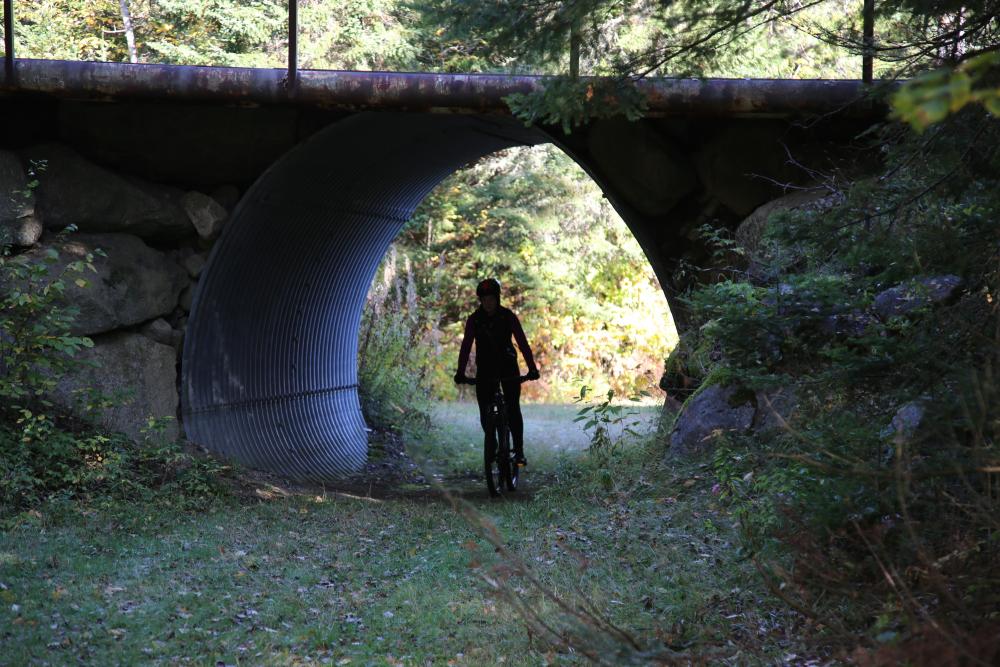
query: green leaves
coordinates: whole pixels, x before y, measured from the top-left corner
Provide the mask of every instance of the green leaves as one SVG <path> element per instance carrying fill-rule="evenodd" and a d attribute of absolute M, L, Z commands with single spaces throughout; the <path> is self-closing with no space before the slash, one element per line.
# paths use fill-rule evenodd
<path fill-rule="evenodd" d="M 573 128 L 595 119 L 623 116 L 632 121 L 642 117 L 648 106 L 646 98 L 638 89 L 633 80 L 626 78 L 602 79 L 575 79 L 567 77 L 559 77 L 544 82 L 540 91 L 531 93 L 518 93 L 508 96 L 505 100 L 514 115 L 524 121 L 526 125 L 539 124 L 559 125 L 565 134 L 570 134 Z"/>
<path fill-rule="evenodd" d="M 918 132 L 922 132 L 970 104 L 981 104 L 993 116 L 1000 116 L 1000 86 L 995 85 L 995 77 L 988 76 L 991 72 L 995 73 L 1000 67 L 1000 52 L 991 52 L 974 57 L 953 69 L 941 69 L 926 73 L 904 84 L 892 99 L 892 116 L 907 123 Z"/>
<path fill-rule="evenodd" d="M 42 261 L 29 261 L 23 256 L 0 255 L 0 283 L 11 287 L 0 298 L 0 377 L 0 399 L 13 402 L 44 395 L 54 387 L 63 375 L 73 367 L 75 355 L 80 349 L 94 345 L 89 338 L 73 335 L 70 330 L 78 309 L 61 300 L 68 278 L 82 287 L 88 283 L 79 274 L 94 267 L 89 260 L 69 263 L 59 274 L 53 273 L 53 267 L 59 263 L 59 252 L 50 246 L 42 256 Z"/>

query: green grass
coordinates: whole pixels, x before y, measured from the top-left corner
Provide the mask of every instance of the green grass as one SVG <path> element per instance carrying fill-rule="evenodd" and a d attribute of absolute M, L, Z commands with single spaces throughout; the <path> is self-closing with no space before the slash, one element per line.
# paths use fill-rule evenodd
<path fill-rule="evenodd" d="M 427 462 L 437 470 L 452 474 L 470 473 L 478 476 L 482 467 L 483 434 L 479 423 L 478 408 L 474 402 L 441 402 L 433 405 L 431 411 L 437 434 L 430 447 L 410 447 L 415 456 L 433 459 Z M 544 404 L 534 403 L 521 405 L 524 422 L 525 452 L 533 470 L 552 470 L 566 458 L 581 454 L 590 444 L 589 436 L 583 429 L 584 422 L 573 422 L 581 406 L 570 404 Z M 655 429 L 661 406 L 638 405 L 630 408 L 636 413 L 626 421 L 636 423 L 636 430 L 646 434 Z"/>
<path fill-rule="evenodd" d="M 715 502 L 704 468 L 674 469 L 662 462 L 661 446 L 651 441 L 629 447 L 610 468 L 596 465 L 585 455 L 562 452 L 537 457 L 519 500 L 489 500 L 477 479 L 457 483 L 457 501 L 476 511 L 471 524 L 438 494 L 398 494 L 379 499 L 336 493 L 265 494 L 271 500 L 222 499 L 198 512 L 174 512 L 152 503 L 98 511 L 63 505 L 42 506 L 0 537 L 0 664 L 275 664 L 563 664 L 580 660 L 529 637 L 520 617 L 486 582 L 496 581 L 558 625 L 561 615 L 523 575 L 503 579 L 506 564 L 475 526 L 495 525 L 512 556 L 527 564 L 544 589 L 576 604 L 583 600 L 649 648 L 716 652 L 721 661 L 744 665 L 783 650 L 772 634 L 779 607 L 761 592 L 750 566 L 738 557 L 731 516 Z M 458 422 L 420 443 L 428 458 L 439 461 L 463 446 Z M 545 407 L 554 422 L 565 425 L 564 410 Z M 760 643 L 753 658 L 744 652 Z"/>

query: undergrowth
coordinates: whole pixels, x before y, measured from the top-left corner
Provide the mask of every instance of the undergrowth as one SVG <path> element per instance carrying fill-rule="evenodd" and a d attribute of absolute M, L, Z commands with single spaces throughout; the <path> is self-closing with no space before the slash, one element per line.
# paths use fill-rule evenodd
<path fill-rule="evenodd" d="M 779 411 L 780 432 L 766 436 L 738 434 L 716 443 L 712 467 L 720 497 L 741 521 L 743 547 L 750 552 L 764 580 L 787 605 L 826 627 L 826 641 L 845 658 L 865 664 L 959 664 L 991 664 L 1000 657 L 999 542 L 997 536 L 997 475 L 1000 471 L 997 370 L 1000 365 L 1000 271 L 1000 122 L 977 112 L 960 114 L 918 136 L 890 124 L 871 135 L 886 148 L 886 163 L 881 174 L 847 184 L 831 174 L 819 186 L 828 196 L 813 205 L 773 215 L 758 243 L 734 253 L 730 244 L 720 245 L 720 254 L 736 262 L 724 281 L 693 290 L 686 298 L 695 322 L 666 366 L 674 385 L 734 384 L 758 398 L 777 388 L 792 391 L 795 406 Z"/>
<path fill-rule="evenodd" d="M 63 297 L 70 281 L 82 288 L 88 287 L 87 278 L 94 270 L 92 253 L 61 267 L 58 252 L 50 247 L 40 261 L 25 261 L 26 255 L 13 254 L 10 247 L 1 247 L 0 256 L 0 394 L 0 522 L 14 526 L 40 507 L 73 504 L 83 507 L 95 507 L 156 497 L 160 503 L 182 507 L 196 507 L 220 492 L 219 478 L 227 468 L 213 459 L 193 454 L 181 444 L 164 438 L 164 421 L 151 420 L 142 431 L 142 441 L 137 443 L 101 427 L 95 420 L 101 409 L 114 405 L 115 398 L 81 390 L 75 414 L 51 397 L 59 383 L 85 363 L 76 355 L 93 344 L 90 339 L 72 332 L 78 308 Z"/>

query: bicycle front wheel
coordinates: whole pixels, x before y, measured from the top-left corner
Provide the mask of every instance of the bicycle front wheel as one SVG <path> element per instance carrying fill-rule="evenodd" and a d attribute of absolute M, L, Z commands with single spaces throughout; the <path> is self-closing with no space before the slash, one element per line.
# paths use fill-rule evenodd
<path fill-rule="evenodd" d="M 513 462 L 509 427 L 504 422 L 498 429 L 498 448 L 497 455 L 499 471 L 503 482 L 504 488 L 509 491 L 515 491 L 517 486 L 516 473 L 516 467 Z"/>
<path fill-rule="evenodd" d="M 500 495 L 504 488 L 504 477 L 500 465 L 500 460 L 495 456 L 491 458 L 487 457 L 485 461 L 485 477 L 488 491 L 491 496 L 495 497 Z"/>

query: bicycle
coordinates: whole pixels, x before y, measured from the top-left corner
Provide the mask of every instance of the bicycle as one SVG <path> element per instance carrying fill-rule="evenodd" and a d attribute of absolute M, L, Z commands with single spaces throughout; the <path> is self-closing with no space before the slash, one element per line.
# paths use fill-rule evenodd
<path fill-rule="evenodd" d="M 488 408 L 491 429 L 495 430 L 494 450 L 490 452 L 484 449 L 484 471 L 488 491 L 491 496 L 496 497 L 507 491 L 517 491 L 522 465 L 518 464 L 511 443 L 511 438 L 505 401 L 502 386 L 504 381 L 516 379 L 522 384 L 529 379 L 527 375 L 514 378 L 501 378 L 497 385 L 493 401 Z M 466 378 L 464 384 L 476 385 L 476 378 Z"/>

